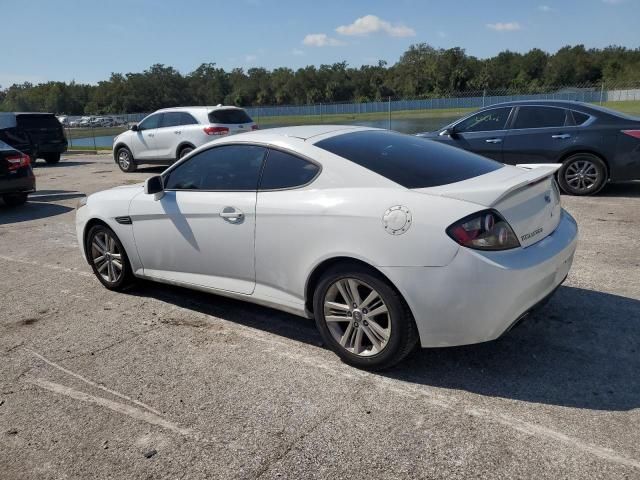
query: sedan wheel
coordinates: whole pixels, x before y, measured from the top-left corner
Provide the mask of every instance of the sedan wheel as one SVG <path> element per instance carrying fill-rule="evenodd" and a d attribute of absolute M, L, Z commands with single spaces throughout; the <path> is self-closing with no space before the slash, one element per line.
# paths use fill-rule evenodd
<path fill-rule="evenodd" d="M 347 264 L 333 266 L 323 275 L 315 289 L 313 307 L 317 326 L 326 344 L 345 362 L 356 367 L 376 370 L 391 367 L 408 355 L 416 345 L 418 337 L 414 319 L 405 301 L 387 280 L 375 271 L 359 264 Z"/>
<path fill-rule="evenodd" d="M 564 163 L 559 172 L 558 176 L 559 183 L 562 189 L 567 193 L 574 195 L 589 195 L 594 194 L 603 188 L 606 182 L 606 168 L 603 162 L 599 158 L 591 154 L 586 153 L 570 156 Z"/>
<path fill-rule="evenodd" d="M 387 344 L 391 335 L 392 321 L 388 308 L 378 292 L 374 288 L 355 278 L 343 278 L 332 284 L 325 295 L 324 308 L 324 318 L 333 337 L 341 346 L 349 352 L 360 356 L 368 356 L 377 354 L 383 351 Z"/>
<path fill-rule="evenodd" d="M 131 275 L 127 257 L 123 247 L 121 243 L 113 231 L 104 226 L 100 225 L 91 229 L 89 233 L 87 244 L 87 254 L 94 273 L 104 286 L 110 289 L 119 289 L 129 283 Z"/>

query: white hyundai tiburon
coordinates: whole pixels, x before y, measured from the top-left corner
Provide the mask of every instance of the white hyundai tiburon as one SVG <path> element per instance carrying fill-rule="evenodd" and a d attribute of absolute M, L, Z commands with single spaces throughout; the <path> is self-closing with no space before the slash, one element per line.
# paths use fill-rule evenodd
<path fill-rule="evenodd" d="M 366 368 L 385 368 L 399 361 L 419 342 L 422 347 L 439 347 L 483 342 L 497 338 L 556 289 L 568 274 L 576 247 L 577 227 L 573 218 L 561 207 L 552 165 L 528 169 L 504 165 L 459 149 L 415 137 L 378 129 L 325 125 L 264 130 L 225 138 L 200 147 L 158 176 L 149 178 L 144 185 L 120 187 L 90 195 L 76 211 L 78 241 L 97 278 L 109 289 L 119 290 L 138 277 L 251 301 L 306 317 L 314 317 L 324 341 L 347 363 Z"/>

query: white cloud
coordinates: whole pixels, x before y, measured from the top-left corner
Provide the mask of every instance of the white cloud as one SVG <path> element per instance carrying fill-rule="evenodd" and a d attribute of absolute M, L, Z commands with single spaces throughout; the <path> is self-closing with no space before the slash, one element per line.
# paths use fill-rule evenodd
<path fill-rule="evenodd" d="M 521 25 L 517 22 L 499 22 L 491 24 L 486 24 L 487 28 L 497 31 L 516 31 L 522 29 Z"/>
<path fill-rule="evenodd" d="M 323 33 L 317 33 L 315 34 L 310 34 L 306 35 L 302 42 L 304 45 L 317 47 L 334 46 L 338 46 L 345 45 L 345 43 L 341 41 L 331 37 Z"/>
<path fill-rule="evenodd" d="M 296 56 L 304 56 L 305 54 L 306 53 L 302 50 L 295 48 L 294 48 L 291 53 Z"/>
<path fill-rule="evenodd" d="M 548 13 L 553 11 L 553 8 L 547 5 L 539 5 L 538 8 L 538 10 L 543 12 Z"/>
<path fill-rule="evenodd" d="M 363 36 L 372 33 L 382 32 L 394 37 L 404 37 L 415 36 L 415 30 L 403 24 L 392 24 L 374 15 L 367 15 L 356 19 L 353 23 L 337 27 L 335 32 L 349 36 Z"/>

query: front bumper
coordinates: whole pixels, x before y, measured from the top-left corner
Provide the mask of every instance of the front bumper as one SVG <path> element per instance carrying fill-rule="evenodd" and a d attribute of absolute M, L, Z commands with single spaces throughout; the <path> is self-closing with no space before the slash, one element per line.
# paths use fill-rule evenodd
<path fill-rule="evenodd" d="M 461 248 L 450 264 L 443 267 L 385 267 L 380 270 L 390 278 L 403 295 L 413 313 L 423 347 L 437 347 L 473 344 L 496 339 L 511 327 L 515 321 L 552 293 L 565 279 L 570 269 L 577 243 L 577 225 L 574 219 L 563 209 L 561 221 L 554 232 L 542 240 L 528 247 L 499 252 L 487 252 Z"/>

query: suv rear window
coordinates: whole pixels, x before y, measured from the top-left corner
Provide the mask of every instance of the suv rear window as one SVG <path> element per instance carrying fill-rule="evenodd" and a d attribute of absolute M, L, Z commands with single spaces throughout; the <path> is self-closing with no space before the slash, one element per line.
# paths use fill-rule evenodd
<path fill-rule="evenodd" d="M 371 130 L 343 134 L 319 141 L 316 146 L 342 157 L 383 176 L 407 188 L 427 188 L 457 182 L 485 174 L 501 168 L 502 164 L 463 150 L 441 144 L 434 141 L 388 131 Z"/>
<path fill-rule="evenodd" d="M 28 114 L 28 115 L 23 114 L 16 116 L 17 125 L 20 127 L 28 130 L 33 129 L 39 129 L 44 128 L 51 129 L 56 128 L 56 129 L 61 127 L 60 123 L 55 116 L 51 115 Z"/>
<path fill-rule="evenodd" d="M 209 123 L 234 124 L 238 124 L 251 123 L 253 120 L 249 116 L 244 110 L 234 109 L 218 109 L 220 110 L 215 110 L 209 113 Z"/>

